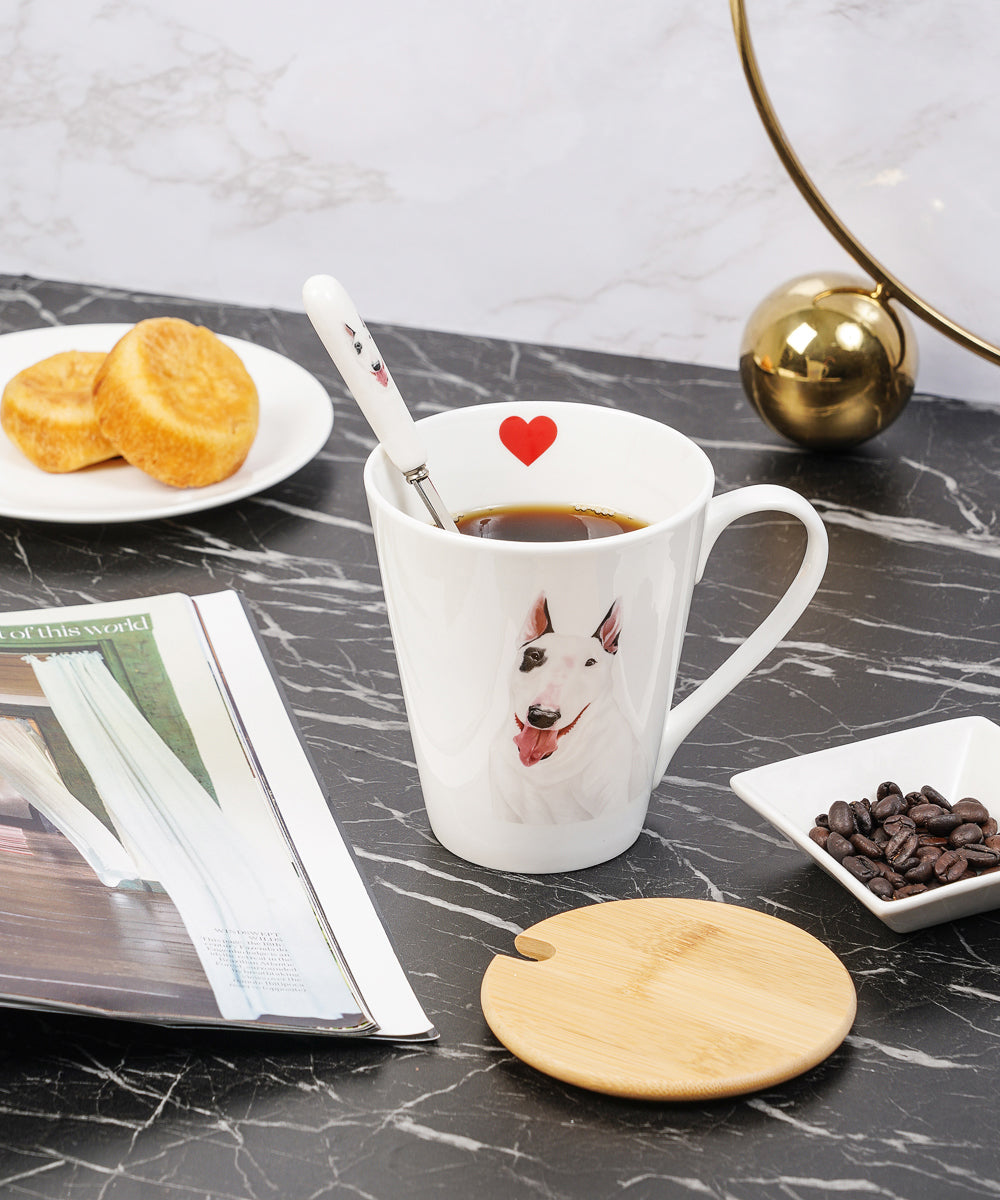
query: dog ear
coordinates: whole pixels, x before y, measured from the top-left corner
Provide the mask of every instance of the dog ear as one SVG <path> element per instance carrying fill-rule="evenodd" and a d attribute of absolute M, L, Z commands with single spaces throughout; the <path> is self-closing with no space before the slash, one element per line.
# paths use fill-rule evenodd
<path fill-rule="evenodd" d="M 621 602 L 616 599 L 592 636 L 601 642 L 606 652 L 613 654 L 617 653 L 618 647 L 618 641 L 621 629 Z"/>
<path fill-rule="evenodd" d="M 537 598 L 525 621 L 521 634 L 521 644 L 524 645 L 549 632 L 554 632 L 547 604 L 547 600 L 543 592 Z"/>

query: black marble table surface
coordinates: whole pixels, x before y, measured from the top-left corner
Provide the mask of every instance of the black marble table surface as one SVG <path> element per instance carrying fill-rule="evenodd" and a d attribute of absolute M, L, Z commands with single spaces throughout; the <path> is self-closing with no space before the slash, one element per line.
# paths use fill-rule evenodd
<path fill-rule="evenodd" d="M 1000 411 L 918 394 L 884 436 L 847 455 L 809 455 L 772 437 L 745 403 L 735 372 L 382 326 L 373 331 L 415 415 L 491 399 L 564 398 L 628 408 L 668 422 L 696 440 L 716 463 L 719 491 L 758 481 L 788 484 L 816 504 L 831 534 L 830 565 L 818 596 L 783 644 L 699 726 L 675 756 L 634 849 L 606 865 L 572 874 L 536 878 L 493 873 L 457 860 L 433 840 L 422 807 L 360 478 L 373 439 L 303 315 L 0 276 L 0 330 L 178 315 L 284 353 L 316 375 L 331 393 L 336 423 L 325 450 L 288 480 L 246 500 L 180 519 L 92 526 L 0 519 L 0 602 L 6 610 L 234 586 L 246 595 L 350 840 L 440 1041 L 418 1046 L 161 1028 L 5 1009 L 0 1020 L 0 1196 L 252 1200 L 327 1197 L 685 1197 L 701 1200 L 1000 1196 L 1000 920 L 993 912 L 901 937 L 891 932 L 735 798 L 727 781 L 738 770 L 909 725 L 971 713 L 1000 718 L 998 466 Z M 512 953 L 515 933 L 549 915 L 590 902 L 644 896 L 681 896 L 742 905 L 784 918 L 821 939 L 848 967 L 858 991 L 858 1018 L 842 1047 L 813 1071 L 764 1092 L 706 1103 L 635 1103 L 565 1086 L 521 1063 L 494 1040 L 478 1005 L 481 976 L 496 953 Z M 738 526 L 725 535 L 696 594 L 679 683 L 681 695 L 726 655 L 785 585 L 801 552 L 798 529 L 775 518 Z"/>

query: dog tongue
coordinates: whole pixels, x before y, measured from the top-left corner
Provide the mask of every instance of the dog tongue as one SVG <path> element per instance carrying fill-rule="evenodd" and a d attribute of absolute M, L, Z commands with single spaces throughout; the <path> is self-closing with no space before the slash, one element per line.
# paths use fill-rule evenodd
<path fill-rule="evenodd" d="M 535 728 L 529 725 L 524 725 L 513 740 L 517 746 L 521 763 L 526 766 L 531 766 L 554 752 L 556 748 L 558 737 L 558 731 L 554 729 L 544 730 Z"/>

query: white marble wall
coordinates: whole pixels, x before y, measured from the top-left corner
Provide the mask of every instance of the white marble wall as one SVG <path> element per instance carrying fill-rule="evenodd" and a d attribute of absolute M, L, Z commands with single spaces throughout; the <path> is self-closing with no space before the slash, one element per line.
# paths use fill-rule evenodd
<path fill-rule="evenodd" d="M 853 267 L 789 183 L 753 110 L 737 56 L 727 0 L 436 0 L 280 0 L 170 0 L 9 0 L 0 11 L 0 155 L 7 189 L 0 232 L 0 271 L 299 309 L 302 280 L 318 270 L 340 275 L 369 319 L 733 367 L 746 316 L 769 289 L 804 270 Z M 769 87 L 808 167 L 862 230 L 876 257 L 943 311 L 1000 341 L 991 238 L 998 169 L 988 153 L 997 124 L 992 90 L 977 84 L 981 48 L 998 44 L 1000 4 L 904 0 L 747 0 Z M 921 350 L 920 390 L 1000 403 L 1000 371 L 916 323 Z"/>

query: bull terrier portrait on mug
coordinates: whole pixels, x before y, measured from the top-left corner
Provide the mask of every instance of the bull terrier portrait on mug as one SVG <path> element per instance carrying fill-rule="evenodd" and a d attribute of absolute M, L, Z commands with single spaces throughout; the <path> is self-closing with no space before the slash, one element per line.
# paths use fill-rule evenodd
<path fill-rule="evenodd" d="M 644 755 L 614 693 L 622 618 L 622 604 L 616 599 L 591 631 L 562 631 L 555 629 L 545 593 L 539 595 L 524 621 L 510 673 L 510 712 L 492 747 L 490 766 L 494 810 L 508 821 L 548 826 L 590 820 L 625 804 L 643 788 Z"/>

